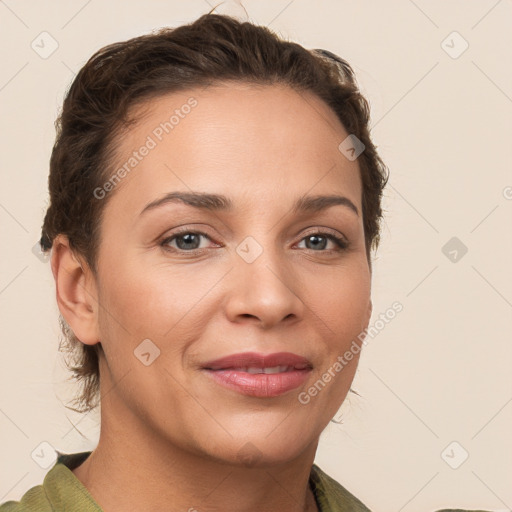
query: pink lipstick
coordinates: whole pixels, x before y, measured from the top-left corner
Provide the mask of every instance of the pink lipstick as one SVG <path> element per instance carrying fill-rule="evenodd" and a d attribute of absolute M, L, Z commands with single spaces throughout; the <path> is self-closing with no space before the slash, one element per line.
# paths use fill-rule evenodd
<path fill-rule="evenodd" d="M 306 358 L 287 352 L 264 354 L 248 352 L 244 353 L 234 354 L 203 364 L 203 368 L 218 384 L 248 396 L 261 397 L 275 397 L 301 386 L 309 376 L 312 366 Z"/>

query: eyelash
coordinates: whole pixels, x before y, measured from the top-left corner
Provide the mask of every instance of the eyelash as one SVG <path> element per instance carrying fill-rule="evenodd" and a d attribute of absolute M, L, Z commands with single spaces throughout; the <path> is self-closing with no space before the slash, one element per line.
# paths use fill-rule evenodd
<path fill-rule="evenodd" d="M 196 255 L 201 254 L 207 249 L 200 249 L 186 250 L 175 248 L 169 248 L 168 244 L 177 238 L 186 234 L 201 235 L 211 240 L 209 235 L 201 231 L 196 231 L 188 229 L 183 229 L 164 239 L 159 244 L 165 251 L 183 253 L 181 254 Z M 314 253 L 323 253 L 342 252 L 348 249 L 350 245 L 345 239 L 329 232 L 316 231 L 316 232 L 309 233 L 300 240 L 301 242 L 308 237 L 319 236 L 326 238 L 332 241 L 336 244 L 337 248 L 329 250 L 323 250 L 317 251 L 313 249 L 305 249 Z"/>

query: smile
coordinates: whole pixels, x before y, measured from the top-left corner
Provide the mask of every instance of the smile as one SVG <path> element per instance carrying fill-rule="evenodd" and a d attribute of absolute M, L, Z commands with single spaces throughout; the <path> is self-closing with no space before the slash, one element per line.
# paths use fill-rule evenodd
<path fill-rule="evenodd" d="M 313 366 L 306 358 L 290 353 L 261 354 L 255 353 L 242 353 L 228 356 L 205 364 L 202 369 L 218 385 L 244 395 L 262 398 L 270 398 L 279 396 L 304 384 L 309 376 Z"/>

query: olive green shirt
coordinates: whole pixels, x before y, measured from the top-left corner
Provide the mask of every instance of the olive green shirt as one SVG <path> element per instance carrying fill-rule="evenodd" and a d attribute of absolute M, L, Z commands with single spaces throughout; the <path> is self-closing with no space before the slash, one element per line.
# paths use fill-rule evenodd
<path fill-rule="evenodd" d="M 10 501 L 0 505 L 0 512 L 103 512 L 83 485 L 71 471 L 76 468 L 88 457 L 91 452 L 83 452 L 72 454 L 59 454 L 55 464 L 46 475 L 42 484 L 31 488 L 23 495 L 20 501 Z M 327 475 L 314 464 L 310 476 L 310 485 L 313 491 L 320 512 L 371 512 L 360 501 L 334 480 Z"/>
<path fill-rule="evenodd" d="M 0 505 L 0 512 L 103 512 L 83 485 L 71 471 L 76 468 L 89 456 L 91 452 L 82 452 L 73 454 L 59 454 L 55 464 L 46 475 L 42 484 L 31 488 L 23 495 L 20 501 L 10 501 Z M 368 508 L 336 481 L 330 477 L 317 466 L 313 464 L 310 475 L 309 482 L 320 512 L 371 512 Z M 437 512 L 471 512 L 452 509 Z M 486 512 L 484 511 L 471 511 L 475 512 Z"/>

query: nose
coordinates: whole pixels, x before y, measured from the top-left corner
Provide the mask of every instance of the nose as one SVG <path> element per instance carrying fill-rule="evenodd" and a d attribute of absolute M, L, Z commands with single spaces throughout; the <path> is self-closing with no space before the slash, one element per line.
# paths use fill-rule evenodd
<path fill-rule="evenodd" d="M 263 329 L 268 329 L 285 321 L 290 323 L 301 320 L 304 313 L 305 305 L 301 296 L 300 279 L 293 269 L 290 262 L 285 260 L 284 256 L 279 254 L 275 251 L 265 249 L 251 264 L 238 254 L 233 255 L 235 268 L 229 273 L 229 288 L 227 292 L 226 313 L 230 321 L 235 323 L 248 322 L 253 322 Z"/>

